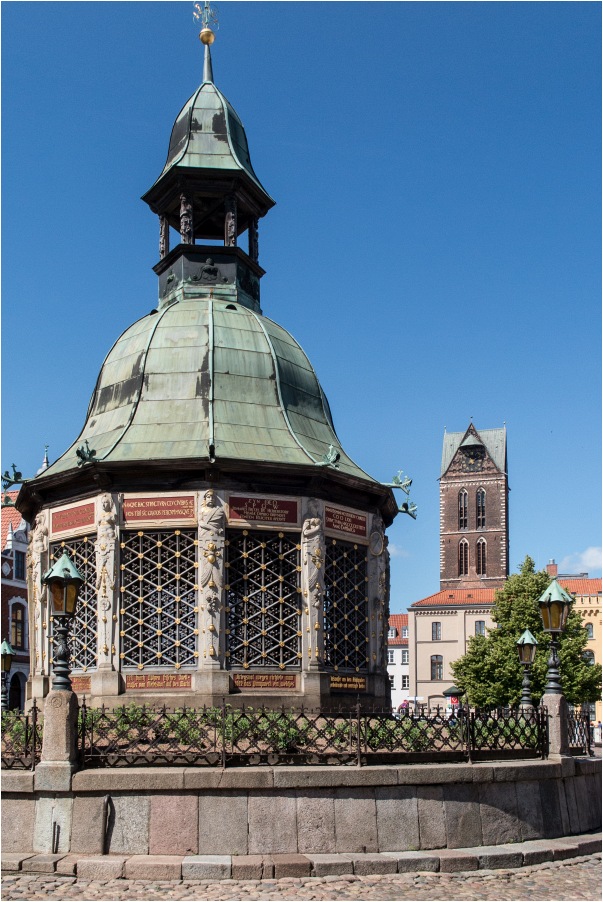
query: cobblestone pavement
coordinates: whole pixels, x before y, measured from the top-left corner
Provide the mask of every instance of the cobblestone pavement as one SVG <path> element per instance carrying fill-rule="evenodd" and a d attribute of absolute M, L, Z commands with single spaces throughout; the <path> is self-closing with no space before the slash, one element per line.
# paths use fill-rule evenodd
<path fill-rule="evenodd" d="M 292 900 L 296 902 L 352 900 L 356 902 L 378 900 L 413 900 L 417 902 L 436 900 L 481 900 L 527 902 L 534 900 L 599 902 L 602 892 L 601 854 L 516 869 L 448 874 L 403 874 L 360 877 L 351 875 L 315 878 L 283 878 L 276 880 L 171 881 L 117 880 L 102 882 L 67 877 L 23 875 L 2 877 L 2 900 L 60 899 L 64 902 L 71 900 L 102 900 L 106 902 L 146 900 L 212 900 L 216 902 L 256 900 Z"/>

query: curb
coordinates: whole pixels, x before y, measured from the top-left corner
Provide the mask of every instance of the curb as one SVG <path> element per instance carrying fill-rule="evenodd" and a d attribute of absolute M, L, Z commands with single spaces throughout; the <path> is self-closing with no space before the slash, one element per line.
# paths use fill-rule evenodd
<path fill-rule="evenodd" d="M 560 862 L 602 852 L 602 833 L 591 834 L 519 843 L 458 849 L 438 849 L 434 850 L 319 854 L 281 854 L 246 856 L 188 855 L 104 855 L 92 856 L 68 854 L 5 853 L 1 855 L 2 874 L 48 874 L 92 880 L 137 879 L 169 881 L 191 880 L 253 879 L 291 877 L 319 877 L 345 875 L 361 876 L 412 873 L 436 873 L 487 872 Z"/>

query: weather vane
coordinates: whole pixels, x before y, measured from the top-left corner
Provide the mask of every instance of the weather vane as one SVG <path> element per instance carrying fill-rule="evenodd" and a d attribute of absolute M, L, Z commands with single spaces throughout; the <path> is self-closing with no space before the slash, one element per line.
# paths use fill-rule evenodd
<path fill-rule="evenodd" d="M 199 36 L 203 44 L 211 44 L 216 39 L 212 27 L 216 29 L 219 27 L 216 7 L 210 5 L 209 0 L 205 0 L 203 4 L 196 2 L 193 5 L 193 17 L 196 22 L 200 22 L 202 26 Z"/>

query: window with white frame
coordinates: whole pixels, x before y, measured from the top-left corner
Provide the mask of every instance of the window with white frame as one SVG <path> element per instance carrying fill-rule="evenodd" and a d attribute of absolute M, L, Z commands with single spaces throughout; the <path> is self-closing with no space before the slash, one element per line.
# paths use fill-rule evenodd
<path fill-rule="evenodd" d="M 395 628 L 393 627 L 389 627 L 388 630 L 388 638 L 391 639 L 396 638 L 397 632 Z"/>
<path fill-rule="evenodd" d="M 405 690 L 409 689 L 409 676 L 407 675 L 403 675 L 402 678 L 402 689 Z"/>
<path fill-rule="evenodd" d="M 394 675 L 389 675 L 390 687 L 391 689 L 395 689 L 395 680 Z"/>
<path fill-rule="evenodd" d="M 475 621 L 475 636 L 485 636 L 485 621 L 481 620 Z"/>
<path fill-rule="evenodd" d="M 401 663 L 404 664 L 408 664 L 409 662 L 409 651 L 408 649 L 404 649 L 402 650 Z"/>
<path fill-rule="evenodd" d="M 402 638 L 408 638 L 408 627 L 406 626 L 402 628 Z"/>
<path fill-rule="evenodd" d="M 437 641 L 441 640 L 441 623 L 438 621 L 434 621 L 432 624 L 432 641 Z"/>
<path fill-rule="evenodd" d="M 387 654 L 387 661 L 388 665 L 392 664 L 392 666 L 395 662 L 395 654 L 393 649 L 388 649 Z"/>

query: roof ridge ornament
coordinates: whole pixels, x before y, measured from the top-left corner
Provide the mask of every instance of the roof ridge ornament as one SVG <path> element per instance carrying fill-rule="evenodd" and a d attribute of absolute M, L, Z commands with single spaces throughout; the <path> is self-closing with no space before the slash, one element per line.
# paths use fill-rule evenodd
<path fill-rule="evenodd" d="M 196 21 L 200 21 L 202 25 L 202 29 L 199 33 L 199 38 L 204 46 L 204 60 L 203 83 L 213 83 L 213 69 L 212 65 L 210 47 L 215 40 L 215 34 L 210 26 L 210 22 L 217 29 L 219 26 L 217 16 L 217 11 L 215 7 L 210 6 L 209 0 L 205 0 L 203 6 L 198 2 L 194 2 L 193 17 Z"/>

